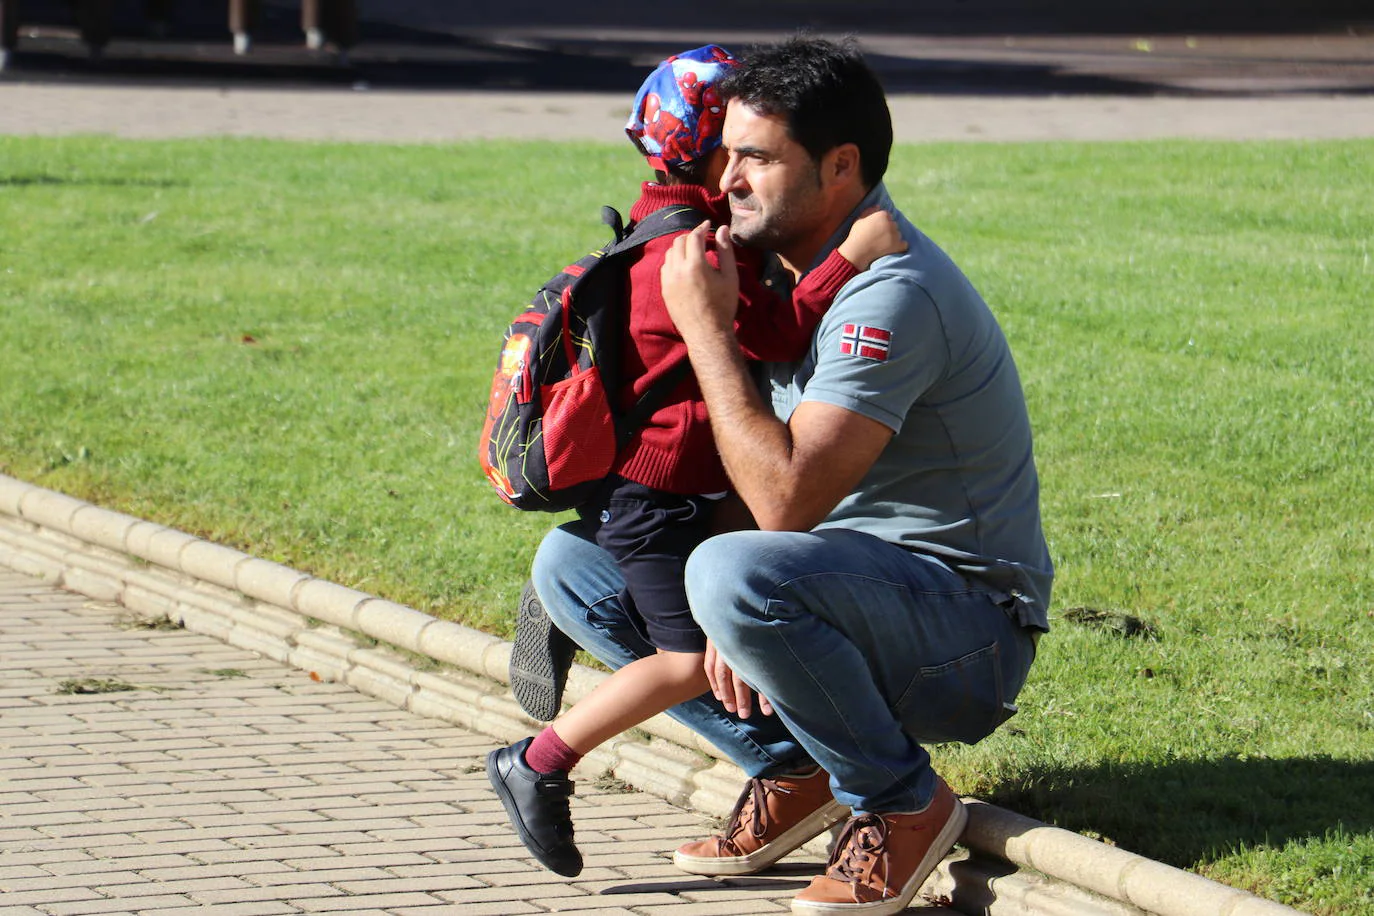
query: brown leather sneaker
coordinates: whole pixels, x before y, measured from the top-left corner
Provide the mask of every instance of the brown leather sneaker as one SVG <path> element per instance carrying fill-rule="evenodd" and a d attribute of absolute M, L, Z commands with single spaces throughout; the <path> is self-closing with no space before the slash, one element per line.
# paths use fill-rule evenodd
<path fill-rule="evenodd" d="M 847 814 L 847 809 L 834 800 L 829 788 L 829 775 L 820 767 L 808 774 L 751 779 L 734 807 L 724 834 L 683 845 L 674 854 L 674 865 L 688 873 L 715 876 L 732 876 L 752 874 L 766 868 L 820 834 Z"/>
<path fill-rule="evenodd" d="M 825 875 L 814 877 L 810 885 L 793 899 L 791 912 L 808 916 L 833 916 L 837 914 L 860 913 L 864 916 L 888 916 L 904 910 L 923 883 L 960 836 L 968 818 L 962 803 L 941 779 L 933 799 L 923 812 L 908 814 L 866 814 L 850 818 L 836 846 Z"/>

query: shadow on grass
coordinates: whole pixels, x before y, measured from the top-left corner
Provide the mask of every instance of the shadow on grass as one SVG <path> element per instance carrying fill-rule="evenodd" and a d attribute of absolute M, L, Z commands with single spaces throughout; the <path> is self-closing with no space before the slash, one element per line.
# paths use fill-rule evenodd
<path fill-rule="evenodd" d="M 1028 786 L 997 788 L 986 800 L 1029 817 L 1112 842 L 1129 851 L 1179 867 L 1215 860 L 1246 846 L 1282 844 L 1311 837 L 1320 838 L 1339 827 L 1356 834 L 1374 832 L 1374 762 L 1314 757 L 1281 759 L 1220 758 L 1153 765 L 1112 764 L 1044 773 Z"/>
<path fill-rule="evenodd" d="M 9 187 L 19 188 L 28 187 L 66 186 L 71 187 L 149 187 L 156 188 L 187 187 L 189 182 L 158 179 L 145 179 L 114 176 L 92 177 L 48 175 L 44 174 L 20 175 L 8 175 L 0 174 L 0 188 Z"/>

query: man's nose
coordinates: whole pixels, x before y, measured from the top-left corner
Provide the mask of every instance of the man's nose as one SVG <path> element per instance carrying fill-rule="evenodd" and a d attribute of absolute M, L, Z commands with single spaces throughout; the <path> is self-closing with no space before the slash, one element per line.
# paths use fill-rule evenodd
<path fill-rule="evenodd" d="M 720 179 L 720 192 L 725 193 L 741 189 L 743 185 L 743 177 L 738 161 L 734 157 L 730 157 Z"/>

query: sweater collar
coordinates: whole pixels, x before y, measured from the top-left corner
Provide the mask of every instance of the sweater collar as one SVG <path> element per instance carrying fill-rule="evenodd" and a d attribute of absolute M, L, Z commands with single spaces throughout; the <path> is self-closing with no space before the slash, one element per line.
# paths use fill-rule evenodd
<path fill-rule="evenodd" d="M 697 209 L 709 215 L 715 224 L 728 222 L 730 213 L 725 194 L 711 194 L 705 187 L 698 185 L 665 185 L 654 182 L 645 182 L 642 187 L 641 196 L 630 211 L 630 219 L 637 221 L 664 207 L 683 206 Z"/>

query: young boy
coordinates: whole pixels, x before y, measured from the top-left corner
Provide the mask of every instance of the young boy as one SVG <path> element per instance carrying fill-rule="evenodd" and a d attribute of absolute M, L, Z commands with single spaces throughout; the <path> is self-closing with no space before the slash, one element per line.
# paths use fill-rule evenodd
<path fill-rule="evenodd" d="M 703 666 L 706 638 L 692 618 L 684 587 L 684 566 L 691 551 L 712 532 L 713 505 L 730 487 L 716 452 L 707 414 L 696 380 L 688 374 L 622 451 L 602 492 L 578 513 L 597 543 L 615 559 L 626 583 L 619 600 L 655 653 L 625 666 L 536 736 L 490 754 L 487 772 L 523 842 L 542 864 L 569 877 L 581 872 L 582 857 L 574 844 L 568 799 L 573 787 L 566 773 L 588 752 L 615 735 L 709 689 Z M 663 61 L 639 90 L 627 132 L 656 173 L 656 181 L 646 182 L 629 216 L 636 222 L 665 207 L 688 207 L 703 213 L 715 226 L 729 221 L 729 202 L 716 190 L 728 156 L 719 143 L 725 108 L 715 86 L 736 63 L 722 48 L 707 45 Z M 803 356 L 817 323 L 843 285 L 879 257 L 906 249 L 888 213 L 878 211 L 862 216 L 836 252 L 805 276 L 790 298 L 777 296 L 761 279 L 762 255 L 737 247 L 741 285 L 735 333 L 747 358 L 782 362 Z M 663 304 L 659 274 L 674 234 L 648 242 L 629 271 L 630 310 L 624 359 L 625 387 L 617 396 L 627 407 L 685 358 L 686 350 Z"/>

